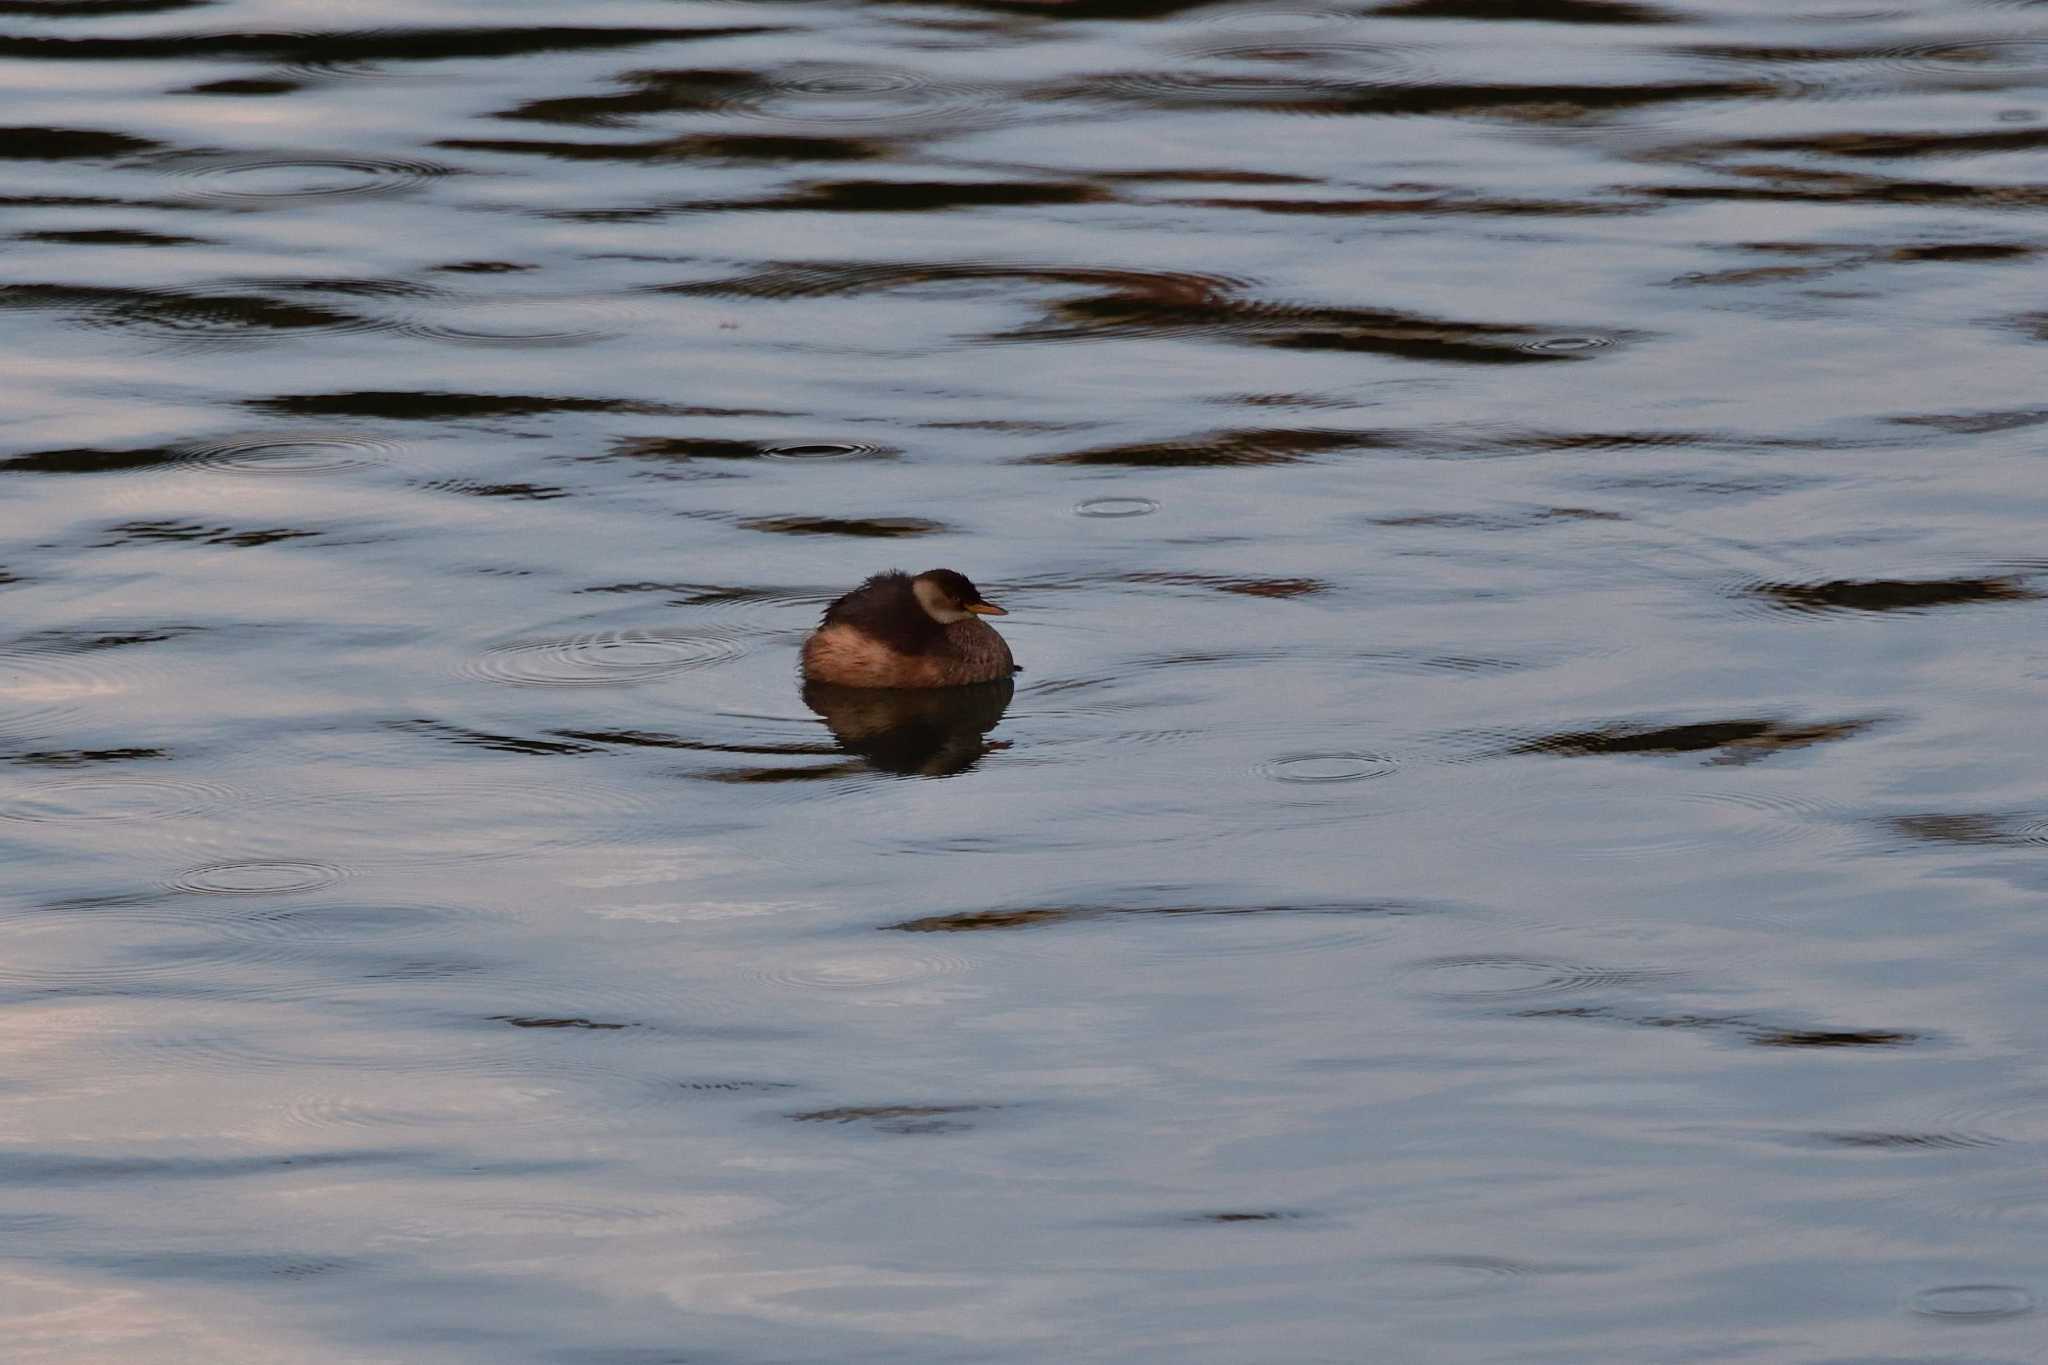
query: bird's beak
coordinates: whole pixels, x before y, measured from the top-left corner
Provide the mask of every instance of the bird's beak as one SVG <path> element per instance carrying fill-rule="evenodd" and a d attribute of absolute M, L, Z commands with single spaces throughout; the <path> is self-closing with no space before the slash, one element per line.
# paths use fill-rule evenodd
<path fill-rule="evenodd" d="M 1006 611 L 1002 608 L 986 601 L 979 601 L 963 604 L 966 611 L 979 615 L 993 615 L 998 616 L 1007 615 Z"/>

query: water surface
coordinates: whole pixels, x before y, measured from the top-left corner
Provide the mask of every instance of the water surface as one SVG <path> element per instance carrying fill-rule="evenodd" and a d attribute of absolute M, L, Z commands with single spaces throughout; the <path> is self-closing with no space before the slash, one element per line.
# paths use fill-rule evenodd
<path fill-rule="evenodd" d="M 1999 1362 L 2037 1359 L 2048 1287 L 2044 683 L 2048 13 L 2022 0 L 1374 0 L 1342 6 L 1126 0 L 609 0 L 580 4 L 0 3 L 0 854 L 0 1325 L 16 1362 L 1288 1362 Z M 870 571 L 945 565 L 1008 607 L 1016 686 L 893 703 L 801 692 L 794 651 L 823 604 Z"/>

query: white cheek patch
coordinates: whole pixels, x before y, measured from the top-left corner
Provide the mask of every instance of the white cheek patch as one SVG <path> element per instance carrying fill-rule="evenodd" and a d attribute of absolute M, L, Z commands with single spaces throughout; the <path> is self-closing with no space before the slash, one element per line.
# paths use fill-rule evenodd
<path fill-rule="evenodd" d="M 929 617 L 942 624 L 949 624 L 966 618 L 971 614 L 946 602 L 936 586 L 926 581 L 918 580 L 912 583 L 914 596 Z"/>

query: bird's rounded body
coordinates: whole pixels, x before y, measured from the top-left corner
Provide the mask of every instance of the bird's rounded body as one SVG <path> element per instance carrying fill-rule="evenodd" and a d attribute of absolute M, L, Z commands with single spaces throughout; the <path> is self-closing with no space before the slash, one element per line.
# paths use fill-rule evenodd
<path fill-rule="evenodd" d="M 829 605 L 819 627 L 802 646 L 802 671 L 812 681 L 861 688 L 926 688 L 970 685 L 1008 677 L 1017 669 L 1006 640 L 978 617 L 1003 612 L 985 601 L 965 577 L 947 570 L 934 570 L 913 578 L 899 572 L 876 575 Z"/>

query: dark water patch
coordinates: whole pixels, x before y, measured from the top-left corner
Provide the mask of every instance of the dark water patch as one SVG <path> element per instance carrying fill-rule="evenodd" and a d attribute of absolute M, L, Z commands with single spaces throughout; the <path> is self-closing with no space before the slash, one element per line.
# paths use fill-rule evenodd
<path fill-rule="evenodd" d="M 1229 107 L 1325 117 L 1443 117 L 1505 122 L 1533 128 L 1569 128 L 1682 120 L 1700 104 L 1764 101 L 1783 93 L 1776 83 L 1753 80 L 1594 84 L 1558 83 L 1461 83 L 1410 77 L 1404 63 L 1395 61 L 1384 79 L 1299 75 L 1236 76 L 1192 71 L 1164 75 L 1156 72 L 1110 73 L 1062 95 L 1075 100 L 1119 100 L 1151 107 L 1192 111 L 1208 107 Z"/>
<path fill-rule="evenodd" d="M 1142 442 L 1089 447 L 1080 450 L 1025 457 L 1020 463 L 1145 468 L 1189 468 L 1290 463 L 1321 454 L 1399 446 L 1399 437 L 1382 432 L 1279 428 L 1229 428 L 1199 434 L 1178 440 Z"/>
<path fill-rule="evenodd" d="M 492 1022 L 501 1022 L 522 1029 L 576 1030 L 591 1031 L 618 1031 L 636 1027 L 631 1023 L 598 1021 L 583 1017 L 574 1016 L 493 1015 L 489 1017 Z"/>
<path fill-rule="evenodd" d="M 868 771 L 863 765 L 848 763 L 833 763 L 800 767 L 781 766 L 722 769 L 694 772 L 688 775 L 699 780 L 738 786 L 763 786 L 810 782 L 836 782 Z"/>
<path fill-rule="evenodd" d="M 423 719 L 387 722 L 385 728 L 401 733 L 421 735 L 441 739 L 458 746 L 531 756 L 579 755 L 600 752 L 597 746 L 579 742 L 499 734 Z"/>
<path fill-rule="evenodd" d="M 200 633 L 204 628 L 194 625 L 165 625 L 118 629 L 100 627 L 57 627 L 29 632 L 16 638 L 13 648 L 30 653 L 78 653 L 130 648 L 134 646 L 168 642 Z"/>
<path fill-rule="evenodd" d="M 255 342 L 262 333 L 362 330 L 376 325 L 371 320 L 326 306 L 253 293 L 227 292 L 206 294 L 171 290 L 130 289 L 87 285 L 26 284 L 0 286 L 0 310 L 59 311 L 81 326 L 131 332 L 150 339 L 219 344 Z"/>
<path fill-rule="evenodd" d="M 1192 167 L 1175 169 L 1097 171 L 1094 179 L 1116 183 L 1221 184 L 1251 186 L 1312 186 L 1322 183 L 1314 178 L 1275 172 Z"/>
<path fill-rule="evenodd" d="M 287 542 L 322 538 L 326 532 L 282 527 L 244 529 L 169 521 L 151 522 L 137 521 L 113 525 L 104 533 L 110 538 L 94 542 L 94 548 L 109 548 L 135 544 L 162 543 L 193 543 L 240 548 L 252 548 Z"/>
<path fill-rule="evenodd" d="M 1309 1216 L 1301 1211 L 1273 1209 L 1224 1209 L 1178 1215 L 1170 1221 L 1181 1223 L 1223 1225 L 1288 1222 L 1301 1220 Z"/>
<path fill-rule="evenodd" d="M 287 1252 L 201 1252 L 163 1249 L 69 1258 L 71 1263 L 135 1280 L 208 1283 L 220 1286 L 242 1286 L 267 1279 L 305 1280 L 335 1276 L 363 1270 L 372 1263 L 362 1259 Z"/>
<path fill-rule="evenodd" d="M 942 533 L 954 529 L 943 523 L 918 517 L 845 518 L 839 517 L 790 515 L 786 516 L 745 518 L 737 523 L 745 529 L 787 535 L 896 539 Z"/>
<path fill-rule="evenodd" d="M 282 78 L 233 78 L 202 83 L 188 87 L 178 93 L 193 95 L 228 97 L 266 97 L 294 93 L 306 87 L 302 81 Z"/>
<path fill-rule="evenodd" d="M 826 756 L 839 751 L 834 746 L 822 744 L 781 744 L 760 742 L 704 740 L 666 732 L 614 729 L 610 730 L 561 730 L 550 732 L 567 739 L 606 747 L 647 748 L 678 751 L 800 756 Z"/>
<path fill-rule="evenodd" d="M 0 472 L 24 473 L 90 474 L 160 468 L 181 462 L 181 453 L 171 448 L 159 447 L 128 450 L 79 448 L 37 451 L 0 459 Z"/>
<path fill-rule="evenodd" d="M 539 502 L 550 501 L 571 496 L 568 490 L 555 486 L 523 482 L 509 483 L 488 483 L 456 478 L 417 482 L 415 486 L 425 490 L 458 494 L 468 496 Z"/>
<path fill-rule="evenodd" d="M 36 451 L 0 459 L 0 473 L 75 474 L 117 473 L 172 468 L 201 468 L 253 474 L 329 474 L 386 462 L 394 448 L 392 443 L 357 433 L 333 430 L 272 431 L 225 436 L 183 445 L 121 449 L 80 448 Z"/>
<path fill-rule="evenodd" d="M 1963 133 L 1907 132 L 1844 132 L 1798 136 L 1731 140 L 1712 144 L 1713 150 L 1729 152 L 1794 153 L 1809 155 L 1875 159 L 1967 156 L 2037 151 L 2048 147 L 2048 129 L 2027 128 Z"/>
<path fill-rule="evenodd" d="M 1887 420 L 1899 425 L 1928 427 L 1958 435 L 1981 435 L 2028 429 L 2048 423 L 2048 408 L 2018 408 L 2012 409 L 1957 413 L 1913 414 L 1893 417 Z"/>
<path fill-rule="evenodd" d="M 433 144 L 438 148 L 515 155 L 530 155 L 571 162 L 716 162 L 823 163 L 872 161 L 890 155 L 891 143 L 875 137 L 838 137 L 825 135 L 729 134 L 695 134 L 630 142 L 594 142 L 529 139 L 444 139 Z"/>
<path fill-rule="evenodd" d="M 162 247 L 207 244 L 207 239 L 135 229 L 119 228 L 96 228 L 92 229 L 53 229 L 23 232 L 15 234 L 17 240 L 43 242 L 66 245 L 87 245 Z"/>
<path fill-rule="evenodd" d="M 1098 917 L 1107 912 L 1097 908 L 1079 907 L 1041 907 L 1027 909 L 966 912 L 925 917 L 881 926 L 885 930 L 922 933 L 941 932 L 946 933 L 1017 929 Z"/>
<path fill-rule="evenodd" d="M 0 16 L 17 16 L 46 20 L 83 19 L 136 14 L 153 14 L 203 7 L 214 4 L 217 0 L 0 0 Z"/>
<path fill-rule="evenodd" d="M 771 210 L 872 213 L 932 212 L 983 207 L 1022 207 L 1104 203 L 1113 197 L 1098 187 L 1076 182 L 843 180 L 814 182 L 778 198 L 727 206 Z"/>
<path fill-rule="evenodd" d="M 8 755 L 4 761 L 28 767 L 75 767 L 100 764 L 171 759 L 170 750 L 154 747 L 127 747 L 122 748 L 60 750 L 37 750 Z"/>
<path fill-rule="evenodd" d="M 1406 513 L 1371 518 L 1370 524 L 1391 529 L 1424 528 L 1490 532 L 1527 529 L 1560 522 L 1611 521 L 1627 520 L 1621 514 L 1600 509 L 1581 507 L 1537 507 L 1533 508 L 1493 511 Z"/>
<path fill-rule="evenodd" d="M 1779 753 L 1847 739 L 1867 731 L 1878 722 L 1869 718 L 1805 724 L 1772 719 L 1744 718 L 1663 726 L 1649 726 L 1621 723 L 1584 730 L 1558 731 L 1518 742 L 1501 752 L 1508 754 L 1547 754 L 1565 756 L 1660 755 L 1708 754 L 1707 762 L 1718 765 L 1744 765 Z"/>
<path fill-rule="evenodd" d="M 793 462 L 888 457 L 898 453 L 890 448 L 864 442 L 803 442 L 679 436 L 618 437 L 609 448 L 608 457 L 673 462 L 773 459 Z"/>
<path fill-rule="evenodd" d="M 1987 243 L 1948 243 L 1896 248 L 1887 255 L 1889 260 L 1901 263 L 1959 263 L 2004 262 L 2028 258 L 2039 251 L 2037 247 L 2016 243 Z"/>
<path fill-rule="evenodd" d="M 627 88 L 601 95 L 557 97 L 528 101 L 495 115 L 503 119 L 606 128 L 651 115 L 696 114 L 769 122 L 777 135 L 903 139 L 931 133 L 956 134 L 984 122 L 995 112 L 992 92 L 911 67 L 858 63 L 797 62 L 763 71 L 722 68 L 651 70 L 628 73 L 621 81 Z"/>
<path fill-rule="evenodd" d="M 2019 210 L 2035 209 L 2048 204 L 2048 186 L 1920 180 L 1783 166 L 1745 167 L 1736 172 L 1746 181 L 1740 184 L 1644 185 L 1638 192 L 1663 200 L 1741 203 L 1793 203 L 1919 206 L 1942 205 Z"/>
<path fill-rule="evenodd" d="M 1182 573 L 1139 572 L 1124 575 L 1126 581 L 1145 583 L 1200 587 L 1241 596 L 1271 599 L 1295 599 L 1329 591 L 1332 585 L 1324 580 L 1311 578 L 1247 577 Z"/>
<path fill-rule="evenodd" d="M 289 395 L 243 400 L 243 406 L 278 416 L 375 419 L 411 421 L 454 421 L 543 416 L 566 413 L 608 413 L 669 416 L 682 411 L 656 404 L 565 395 L 484 394 L 430 390 L 363 390 Z"/>
<path fill-rule="evenodd" d="M 521 57 L 550 53 L 612 50 L 778 32 L 772 25 L 684 28 L 544 26 L 419 27 L 306 33 L 227 31 L 124 36 L 66 37 L 0 33 L 0 58 L 84 62 L 248 59 L 316 69 L 373 64 Z"/>
<path fill-rule="evenodd" d="M 673 1082 L 677 1090 L 693 1093 L 720 1094 L 768 1094 L 785 1092 L 802 1088 L 795 1083 L 745 1079 L 700 1079 Z"/>
<path fill-rule="evenodd" d="M 1589 217 L 1643 214 L 1655 206 L 1632 200 L 1556 200 L 1481 196 L 1450 188 L 1418 187 L 1404 195 L 1338 198 L 1262 198 L 1215 196 L 1174 201 L 1185 207 L 1246 210 L 1275 215 L 1332 218 L 1395 216 L 1544 217 Z"/>
<path fill-rule="evenodd" d="M 528 272 L 537 268 L 531 265 L 513 262 L 484 260 L 474 260 L 451 263 L 432 267 L 435 272 L 446 273 L 490 275 Z"/>
<path fill-rule="evenodd" d="M 959 1116 L 986 1112 L 1004 1107 L 999 1105 L 979 1104 L 906 1105 L 905 1104 L 837 1107 L 789 1114 L 788 1118 L 795 1122 L 841 1126 L 859 1125 L 876 1132 L 894 1135 L 926 1135 L 965 1132 L 978 1126 L 976 1121 Z"/>
<path fill-rule="evenodd" d="M 1877 822 L 1879 827 L 1895 837 L 1916 842 L 1971 847 L 2023 847 L 2048 845 L 2048 815 L 2022 812 L 1934 812 L 1882 817 Z"/>
<path fill-rule="evenodd" d="M 1465 322 L 1396 310 L 1295 303 L 1244 297 L 1249 281 L 1213 275 L 1019 264 L 919 265 L 795 262 L 731 278 L 666 286 L 662 292 L 695 296 L 788 299 L 870 295 L 942 286 L 955 298 L 963 287 L 986 286 L 992 299 L 1013 300 L 1020 290 L 1058 290 L 1065 296 L 1039 300 L 1042 320 L 981 338 L 993 342 L 1083 341 L 1149 336 L 1231 342 L 1284 350 L 1354 352 L 1450 363 L 1499 364 L 1583 361 L 1586 348 L 1550 349 L 1530 345 L 1553 337 L 1549 331 L 1524 325 Z"/>
<path fill-rule="evenodd" d="M 1881 1048 L 1917 1045 L 1930 1040 L 1926 1034 L 1902 1031 L 1793 1028 L 1762 1021 L 1750 1015 L 1697 1012 L 1676 1013 L 1630 1010 L 1609 1005 L 1562 1005 L 1515 1010 L 1514 1018 L 1533 1020 L 1572 1020 L 1612 1023 L 1659 1030 L 1728 1035 L 1749 1046 L 1791 1049 Z"/>
<path fill-rule="evenodd" d="M 1908 1153 L 1979 1150 L 2000 1145 L 1996 1140 L 1972 1134 L 1952 1132 L 1905 1132 L 1870 1130 L 1831 1130 L 1786 1135 L 1788 1140 L 1798 1144 L 1836 1150 Z"/>
<path fill-rule="evenodd" d="M 1438 19 L 1501 22 L 1533 22 L 1586 25 L 1653 25 L 1680 22 L 1682 17 L 1665 9 L 1623 0 L 1401 0 L 1397 3 L 1372 10 L 1373 15 L 1385 18 Z"/>
<path fill-rule="evenodd" d="M 1334 919 L 1387 919 L 1432 912 L 1436 908 L 1407 902 L 1253 903 L 1226 903 L 1206 904 L 1170 901 L 1154 905 L 1090 903 L 1000 908 L 933 915 L 877 926 L 881 930 L 920 933 L 984 932 L 1039 928 L 1052 925 L 1122 917 L 1205 918 Z"/>
<path fill-rule="evenodd" d="M 231 1179 L 291 1172 L 381 1168 L 410 1165 L 422 1159 L 422 1152 L 398 1149 L 305 1151 L 286 1154 L 212 1157 L 135 1155 L 109 1156 L 13 1147 L 0 1151 L 0 1186 L 74 1185 L 136 1181 Z"/>
<path fill-rule="evenodd" d="M 1804 1049 L 1888 1048 L 1912 1045 L 1924 1041 L 1924 1036 L 1914 1032 L 1880 1030 L 1770 1029 L 1754 1032 L 1749 1041 L 1760 1047 Z"/>
<path fill-rule="evenodd" d="M 48 161 L 102 159 L 135 155 L 157 149 L 162 145 L 149 139 L 111 131 L 42 127 L 0 127 L 0 160 L 27 160 Z"/>
<path fill-rule="evenodd" d="M 1808 582 L 1768 582 L 1746 585 L 1740 591 L 1781 610 L 1803 613 L 1846 612 L 1919 612 L 1937 608 L 1997 602 L 2038 601 L 2043 595 L 2021 576 L 2006 575 L 1927 579 L 1845 579 Z"/>

